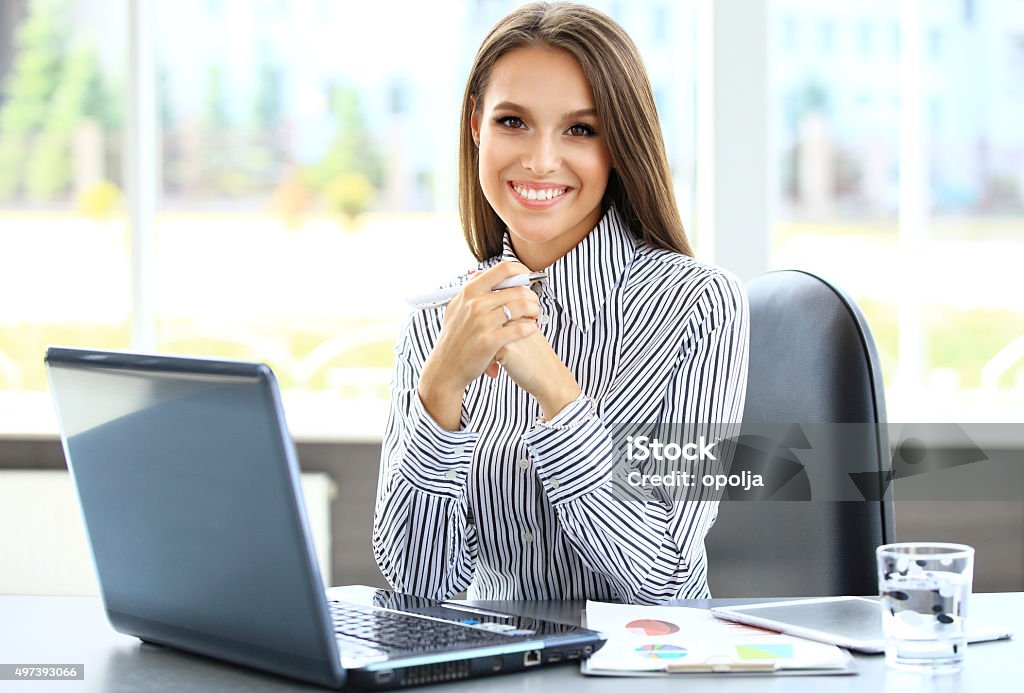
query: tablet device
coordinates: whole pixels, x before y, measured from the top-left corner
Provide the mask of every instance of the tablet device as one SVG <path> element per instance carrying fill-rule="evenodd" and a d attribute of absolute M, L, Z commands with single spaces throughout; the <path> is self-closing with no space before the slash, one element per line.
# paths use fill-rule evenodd
<path fill-rule="evenodd" d="M 881 623 L 880 602 L 872 598 L 843 596 L 717 607 L 711 609 L 712 614 L 718 618 L 763 628 L 813 640 L 833 644 L 859 652 L 870 653 L 884 653 L 884 636 Z M 968 618 L 966 627 L 968 643 L 1011 638 L 1013 633 L 1012 629 Z"/>

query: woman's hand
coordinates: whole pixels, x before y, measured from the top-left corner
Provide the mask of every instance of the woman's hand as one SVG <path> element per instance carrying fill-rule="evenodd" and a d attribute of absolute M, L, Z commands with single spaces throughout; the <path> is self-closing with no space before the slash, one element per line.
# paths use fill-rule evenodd
<path fill-rule="evenodd" d="M 495 359 L 521 388 L 529 393 L 538 401 L 545 419 L 550 419 L 579 396 L 581 390 L 573 374 L 561 361 L 543 334 L 539 330 L 525 338 L 509 343 L 499 350 Z"/>
<path fill-rule="evenodd" d="M 539 301 L 536 294 L 527 287 L 515 287 L 494 291 L 498 284 L 515 275 L 529 273 L 528 268 L 518 263 L 502 262 L 474 276 L 445 308 L 440 336 L 425 364 L 419 383 L 419 395 L 428 413 L 443 427 L 449 430 L 459 430 L 462 399 L 466 386 L 482 374 L 494 360 L 497 353 L 508 345 L 538 332 L 536 320 L 540 313 Z"/>

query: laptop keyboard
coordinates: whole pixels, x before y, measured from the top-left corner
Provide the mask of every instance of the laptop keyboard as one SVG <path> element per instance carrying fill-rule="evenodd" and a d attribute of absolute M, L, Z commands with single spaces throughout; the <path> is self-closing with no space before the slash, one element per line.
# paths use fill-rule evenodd
<path fill-rule="evenodd" d="M 344 639 L 354 639 L 361 643 L 391 654 L 420 652 L 506 644 L 517 640 L 502 634 L 454 623 L 417 617 L 394 612 L 375 609 L 346 602 L 328 601 L 336 634 Z"/>

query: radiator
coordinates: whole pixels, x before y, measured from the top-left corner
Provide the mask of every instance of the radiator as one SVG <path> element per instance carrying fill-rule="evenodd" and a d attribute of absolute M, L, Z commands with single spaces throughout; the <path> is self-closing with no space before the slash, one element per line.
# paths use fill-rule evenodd
<path fill-rule="evenodd" d="M 0 594 L 43 595 L 98 595 L 98 588 L 78 503 L 69 474 L 61 470 L 0 470 Z M 301 479 L 309 522 L 320 568 L 326 586 L 331 584 L 331 553 L 330 504 L 334 494 L 334 484 L 328 475 L 321 473 L 303 473 Z"/>

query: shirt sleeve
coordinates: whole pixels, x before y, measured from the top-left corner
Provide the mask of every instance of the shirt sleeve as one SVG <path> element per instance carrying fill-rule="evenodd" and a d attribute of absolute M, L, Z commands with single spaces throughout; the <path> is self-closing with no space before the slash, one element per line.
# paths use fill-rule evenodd
<path fill-rule="evenodd" d="M 683 500 L 626 500 L 613 489 L 617 454 L 609 426 L 601 419 L 597 404 L 583 394 L 549 421 L 536 424 L 524 437 L 542 483 L 568 541 L 588 567 L 609 579 L 623 602 L 655 604 L 671 598 L 708 598 L 704 538 L 717 516 L 717 499 L 701 490 Z M 644 393 L 661 401 L 656 425 L 681 425 L 683 440 L 727 440 L 738 434 L 743 408 L 747 374 L 749 317 L 744 287 L 730 275 L 714 274 L 688 315 L 702 316 L 685 322 L 677 360 L 667 380 L 652 384 Z"/>
<path fill-rule="evenodd" d="M 474 527 L 467 517 L 466 478 L 479 434 L 465 430 L 449 431 L 441 427 L 424 408 L 417 389 L 423 361 L 430 349 L 423 346 L 432 343 L 426 321 L 414 315 L 406 324 L 396 346 L 396 369 L 391 389 L 392 397 L 383 443 L 373 525 L 372 545 L 376 561 L 384 576 L 395 590 L 439 600 L 448 599 L 467 588 L 474 574 L 477 556 L 477 541 Z"/>

